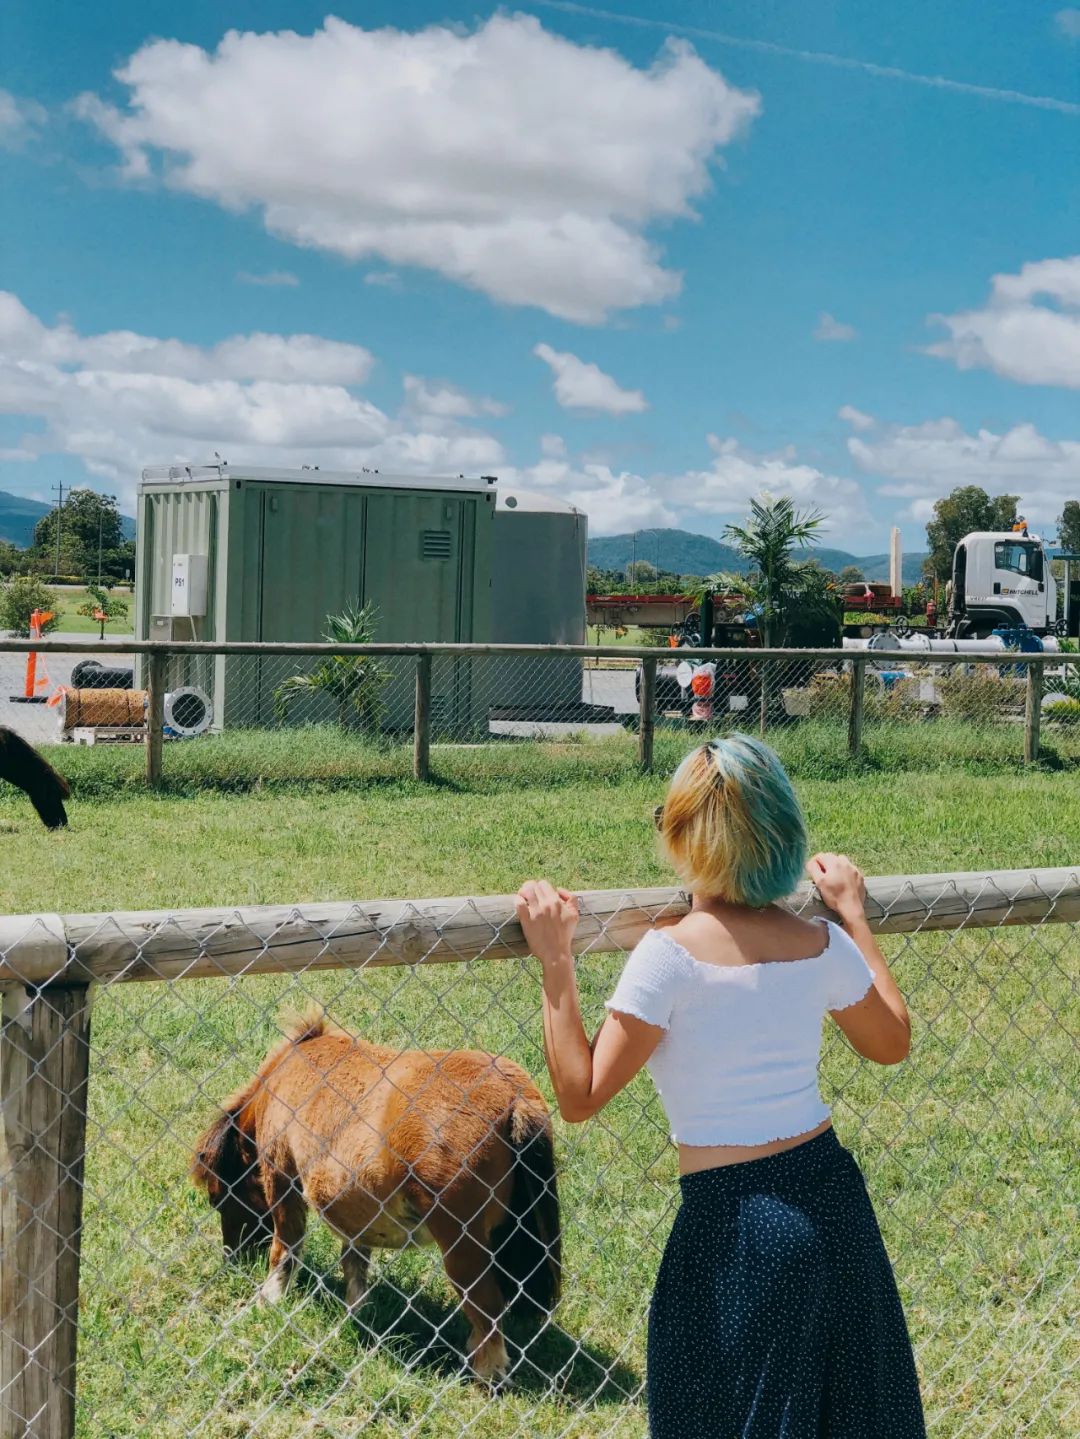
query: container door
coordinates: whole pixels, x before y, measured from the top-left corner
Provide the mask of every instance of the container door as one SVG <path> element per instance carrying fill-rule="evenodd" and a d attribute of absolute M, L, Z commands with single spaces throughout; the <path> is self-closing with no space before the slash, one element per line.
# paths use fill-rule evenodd
<path fill-rule="evenodd" d="M 380 640 L 461 642 L 471 639 L 474 500 L 453 495 L 425 494 L 421 492 L 374 492 L 368 497 L 364 596 L 378 609 L 377 633 Z M 436 734 L 460 729 L 469 706 L 471 666 L 466 662 L 436 659 L 433 669 L 433 728 Z M 396 728 L 411 724 L 413 662 L 394 666 L 399 675 L 392 689 L 390 723 Z"/>
<path fill-rule="evenodd" d="M 364 495 L 352 488 L 314 484 L 263 486 L 261 498 L 261 558 L 259 580 L 259 639 L 266 641 L 318 642 L 324 638 L 328 617 L 361 602 L 364 543 Z M 316 668 L 317 660 L 270 656 L 260 660 L 257 676 L 249 671 L 249 681 L 259 686 L 258 724 L 274 723 L 276 692 L 289 675 Z M 299 721 L 335 722 L 333 707 L 325 698 L 296 705 L 290 712 Z"/>

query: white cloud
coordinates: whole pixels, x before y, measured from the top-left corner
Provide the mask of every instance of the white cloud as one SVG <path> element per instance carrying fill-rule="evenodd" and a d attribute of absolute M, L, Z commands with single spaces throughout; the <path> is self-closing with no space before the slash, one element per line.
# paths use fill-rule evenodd
<path fill-rule="evenodd" d="M 960 369 L 985 368 L 1017 382 L 1080 388 L 1080 255 L 1025 264 L 1017 274 L 1000 274 L 993 277 L 991 294 L 985 307 L 955 314 L 931 316 L 931 322 L 946 326 L 951 338 L 928 347 L 928 354 L 953 361 Z"/>
<path fill-rule="evenodd" d="M 1064 8 L 1056 13 L 1054 17 L 1055 26 L 1059 33 L 1066 38 L 1072 40 L 1080 39 L 1080 9 L 1074 8 Z"/>
<path fill-rule="evenodd" d="M 41 105 L 34 101 L 18 98 L 5 89 L 0 89 L 0 149 L 17 149 L 33 136 L 35 132 L 47 120 L 47 113 Z"/>
<path fill-rule="evenodd" d="M 270 287 L 295 287 L 299 285 L 299 279 L 289 271 L 274 271 L 259 273 L 240 271 L 236 277 L 240 282 L 251 285 Z"/>
<path fill-rule="evenodd" d="M 964 484 L 977 484 L 991 493 L 1015 493 L 1020 496 L 1022 512 L 1035 523 L 1051 526 L 1066 499 L 1080 496 L 1080 442 L 1052 440 L 1040 434 L 1032 424 L 1018 424 L 1001 435 L 985 429 L 969 435 L 955 419 L 947 417 L 913 426 L 885 426 L 875 440 L 850 437 L 847 448 L 860 470 L 884 480 L 879 493 L 908 499 L 913 518 L 927 519 L 935 500 Z"/>
<path fill-rule="evenodd" d="M 858 481 L 824 472 L 814 466 L 798 461 L 792 446 L 772 454 L 761 454 L 744 447 L 738 440 L 710 435 L 707 439 L 714 457 L 708 469 L 682 474 L 669 482 L 668 491 L 686 511 L 715 515 L 730 521 L 745 515 L 750 500 L 765 492 L 790 496 L 800 509 L 819 509 L 826 516 L 825 531 L 850 532 L 869 521 L 863 488 Z"/>
<path fill-rule="evenodd" d="M 11 292 L 0 291 L 0 349 L 18 353 L 22 359 L 47 361 L 59 365 L 83 365 L 95 370 L 141 373 L 198 381 L 214 379 L 263 380 L 287 383 L 295 380 L 348 385 L 361 384 L 368 378 L 374 361 L 371 353 L 363 347 L 304 334 L 285 336 L 261 333 L 231 337 L 208 349 L 171 339 L 163 340 L 123 330 L 82 337 L 66 320 L 50 328 L 33 316 Z"/>
<path fill-rule="evenodd" d="M 829 530 L 851 535 L 869 522 L 862 486 L 856 481 L 831 475 L 798 461 L 790 450 L 770 455 L 756 454 L 734 440 L 709 436 L 712 460 L 706 468 L 674 474 L 644 475 L 579 458 L 573 460 L 550 445 L 543 459 L 529 469 L 500 471 L 500 477 L 533 488 L 551 491 L 587 511 L 591 534 L 615 533 L 637 528 L 684 526 L 696 528 L 709 519 L 711 526 L 744 518 L 750 501 L 765 492 L 790 495 L 800 508 L 820 508 L 827 513 Z"/>
<path fill-rule="evenodd" d="M 430 418 L 455 420 L 485 416 L 499 417 L 505 414 L 508 407 L 489 397 L 473 397 L 457 387 L 445 382 L 432 383 L 414 375 L 406 375 L 403 380 L 407 406 L 413 412 Z"/>
<path fill-rule="evenodd" d="M 129 179 L 152 178 L 235 210 L 258 209 L 271 233 L 343 256 L 432 269 L 499 301 L 537 306 L 566 319 L 597 323 L 613 310 L 662 301 L 678 291 L 680 282 L 644 234 L 650 223 L 692 217 L 692 199 L 706 191 L 718 150 L 746 129 L 761 107 L 757 96 L 731 86 L 684 42 L 668 41 L 649 70 L 639 70 L 614 51 L 581 45 L 545 31 L 533 16 L 497 14 L 474 30 L 434 25 L 411 34 L 388 27 L 369 31 L 331 17 L 314 34 L 229 32 L 214 52 L 167 39 L 148 42 L 115 73 L 129 93 L 123 110 L 87 94 L 76 109 L 121 150 Z"/>
<path fill-rule="evenodd" d="M 555 351 L 551 346 L 541 343 L 534 347 L 533 353 L 550 367 L 554 375 L 554 392 L 558 404 L 564 408 L 587 411 L 615 416 L 642 412 L 649 407 L 642 391 L 622 389 L 614 379 L 592 363 L 584 362 L 571 353 Z"/>
<path fill-rule="evenodd" d="M 845 404 L 837 412 L 837 418 L 847 423 L 858 432 L 864 432 L 873 428 L 876 423 L 875 418 L 851 405 Z"/>
<path fill-rule="evenodd" d="M 826 312 L 821 312 L 813 337 L 822 342 L 851 342 L 857 338 L 857 331 L 852 325 L 839 321 L 833 316 Z"/>
<path fill-rule="evenodd" d="M 216 449 L 232 462 L 292 465 L 319 463 L 321 467 L 402 469 L 415 473 L 455 473 L 491 469 L 503 462 L 503 448 L 493 436 L 462 426 L 445 396 L 461 394 L 450 387 L 423 392 L 435 414 L 405 405 L 398 416 L 390 416 L 353 390 L 369 373 L 373 359 L 366 349 L 309 336 L 240 335 L 207 349 L 126 331 L 85 337 L 66 322 L 47 327 L 12 295 L 0 293 L 0 413 L 24 418 L 29 426 L 18 447 L 23 455 L 67 454 L 79 458 L 90 473 L 108 480 L 129 503 L 141 468 L 150 463 L 205 461 Z"/>
<path fill-rule="evenodd" d="M 546 458 L 560 458 L 566 456 L 567 448 L 564 438 L 559 435 L 552 433 L 544 433 L 540 439 L 540 447 L 542 455 Z"/>
<path fill-rule="evenodd" d="M 367 285 L 399 290 L 402 286 L 401 278 L 396 272 L 388 270 L 381 271 L 370 271 L 364 275 L 364 282 Z"/>
<path fill-rule="evenodd" d="M 499 478 L 509 484 L 518 483 L 524 488 L 551 492 L 587 512 L 590 535 L 615 533 L 638 528 L 672 527 L 678 524 L 678 513 L 659 492 L 654 481 L 629 471 L 618 471 L 604 464 L 569 458 L 556 454 L 547 454 L 535 465 L 521 469 L 501 468 Z"/>

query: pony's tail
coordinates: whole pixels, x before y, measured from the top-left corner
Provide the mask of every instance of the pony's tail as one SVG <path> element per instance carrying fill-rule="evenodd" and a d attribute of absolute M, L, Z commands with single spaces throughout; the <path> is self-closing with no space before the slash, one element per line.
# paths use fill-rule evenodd
<path fill-rule="evenodd" d="M 509 1109 L 507 1139 L 512 1150 L 512 1186 L 507 1216 L 491 1237 L 499 1282 L 509 1313 L 538 1319 L 546 1316 L 555 1308 L 561 1293 L 561 1227 L 552 1130 L 549 1116 L 541 1098 L 518 1094 Z"/>

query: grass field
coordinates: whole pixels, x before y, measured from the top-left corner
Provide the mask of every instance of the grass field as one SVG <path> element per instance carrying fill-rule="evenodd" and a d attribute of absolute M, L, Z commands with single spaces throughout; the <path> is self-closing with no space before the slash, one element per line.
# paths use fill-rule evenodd
<path fill-rule="evenodd" d="M 225 1093 L 249 1076 L 274 1035 L 279 1010 L 315 996 L 342 1022 L 388 1044 L 470 1045 L 500 1050 L 542 1075 L 535 966 L 476 962 L 460 966 L 104 988 L 95 1000 L 81 1334 L 79 1434 L 86 1439 L 194 1435 L 215 1439 L 353 1436 L 642 1436 L 643 1311 L 676 1198 L 674 1159 L 649 1082 L 642 1076 L 599 1118 L 581 1129 L 558 1124 L 567 1285 L 557 1324 L 529 1349 L 511 1390 L 492 1401 L 460 1375 L 462 1331 L 435 1255 L 421 1250 L 377 1258 L 373 1293 L 357 1324 L 344 1320 L 334 1247 L 322 1226 L 312 1225 L 305 1272 L 282 1309 L 258 1312 L 250 1302 L 257 1276 L 223 1266 L 215 1220 L 184 1174 L 191 1143 Z M 832 1036 L 822 1070 L 841 1136 L 863 1163 L 905 1296 L 935 1437 L 1056 1436 L 1070 1431 L 1066 1362 L 1074 1354 L 1075 1262 L 1080 939 L 1072 926 L 890 940 L 889 952 L 916 1019 L 913 1057 L 896 1070 L 862 1065 Z M 634 776 L 625 741 L 434 750 L 440 784 L 422 788 L 406 777 L 407 752 L 313 732 L 254 739 L 242 735 L 166 751 L 167 792 L 150 797 L 135 787 L 140 755 L 100 749 L 62 753 L 73 782 L 72 830 L 49 837 L 30 824 L 22 797 L 0 796 L 0 884 L 9 913 L 502 892 L 540 871 L 576 888 L 666 883 L 649 824 L 664 778 Z M 871 873 L 1068 865 L 1080 852 L 1080 773 L 1069 765 L 1024 774 L 1009 751 L 959 731 L 935 751 L 894 745 L 853 770 L 808 725 L 782 741 L 818 847 L 848 849 Z M 583 963 L 583 999 L 595 1022 L 620 959 Z M 686 740 L 660 735 L 658 766 L 667 772 Z"/>
<path fill-rule="evenodd" d="M 65 634 L 98 634 L 100 629 L 99 623 L 91 617 L 77 614 L 78 609 L 90 599 L 87 589 L 67 588 L 58 588 L 53 591 L 57 597 L 57 611 L 61 617 L 58 631 Z M 133 633 L 135 608 L 134 595 L 122 586 L 113 590 L 114 596 L 128 605 L 127 617 L 116 619 L 106 625 L 106 635 L 118 635 Z"/>

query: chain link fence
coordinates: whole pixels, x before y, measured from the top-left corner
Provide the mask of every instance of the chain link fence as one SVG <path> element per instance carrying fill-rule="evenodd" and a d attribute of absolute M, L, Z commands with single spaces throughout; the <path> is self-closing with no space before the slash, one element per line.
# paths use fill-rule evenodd
<path fill-rule="evenodd" d="M 0 722 L 39 746 L 64 740 L 124 750 L 128 757 L 77 762 L 115 772 L 139 770 L 139 744 L 152 746 L 151 780 L 240 787 L 271 782 L 350 780 L 413 772 L 422 778 L 466 754 L 476 763 L 498 764 L 497 754 L 527 745 L 539 761 L 651 768 L 655 743 L 685 747 L 686 739 L 740 729 L 767 736 L 789 761 L 803 755 L 834 766 L 855 755 L 887 767 L 940 767 L 1080 760 L 1080 656 L 1071 653 L 816 651 L 575 650 L 464 646 L 371 647 L 365 652 L 273 646 L 178 646 L 154 653 L 44 646 L 34 659 L 13 642 L 0 640 Z M 162 711 L 154 720 L 155 664 Z"/>
<path fill-rule="evenodd" d="M 2 1147 L 0 1154 L 0 1432 L 8 1439 L 174 1436 L 342 1439 L 346 1436 L 644 1436 L 645 1307 L 678 1199 L 675 1157 L 655 1093 L 643 1075 L 585 1127 L 545 1118 L 551 1098 L 541 1051 L 539 980 L 506 897 L 0 920 Z M 821 1080 L 841 1137 L 863 1164 L 908 1311 L 932 1433 L 941 1439 L 1054 1438 L 1077 1430 L 1077 1219 L 1080 1092 L 1080 870 L 873 879 L 866 907 L 913 1012 L 914 1046 L 907 1064 L 885 1069 L 862 1062 L 829 1025 Z M 684 911 L 680 892 L 656 890 L 583 895 L 579 974 L 586 1023 L 598 1022 L 626 952 L 647 927 Z M 268 1281 L 268 1218 L 296 1261 L 288 1288 Z M 284 1015 L 326 1016 L 357 1040 L 306 1038 Z M 807 914 L 821 909 L 811 890 L 792 901 Z M 554 1268 L 561 1257 L 561 1301 L 554 1305 Z"/>

